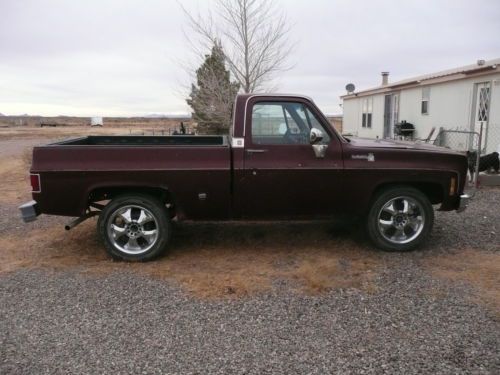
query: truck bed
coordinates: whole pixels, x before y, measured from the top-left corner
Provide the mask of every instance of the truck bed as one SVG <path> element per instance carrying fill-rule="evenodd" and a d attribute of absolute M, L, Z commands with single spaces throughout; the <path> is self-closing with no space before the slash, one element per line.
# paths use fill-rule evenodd
<path fill-rule="evenodd" d="M 165 136 L 90 136 L 72 139 L 54 143 L 50 145 L 86 145 L 90 146 L 111 145 L 125 145 L 129 146 L 140 145 L 178 145 L 213 146 L 227 146 L 227 138 L 224 136 L 197 136 L 187 135 Z"/>
<path fill-rule="evenodd" d="M 179 216 L 202 219 L 210 217 L 227 218 L 229 214 L 231 190 L 231 149 L 225 136 L 89 136 L 54 143 L 34 148 L 31 173 L 40 175 L 41 185 L 41 192 L 33 194 L 34 199 L 40 202 L 42 213 L 70 216 L 80 216 L 84 214 L 91 195 L 100 190 L 125 187 L 137 189 L 143 187 L 159 189 L 175 194 Z"/>

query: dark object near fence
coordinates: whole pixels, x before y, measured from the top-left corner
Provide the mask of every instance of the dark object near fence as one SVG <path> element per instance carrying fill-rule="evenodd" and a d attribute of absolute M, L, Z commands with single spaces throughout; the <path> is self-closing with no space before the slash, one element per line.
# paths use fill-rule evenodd
<path fill-rule="evenodd" d="M 413 139 L 413 134 L 414 136 L 415 129 L 414 125 L 403 120 L 399 123 L 395 124 L 395 134 L 399 136 L 403 137 L 406 139 Z"/>
<path fill-rule="evenodd" d="M 55 127 L 58 125 L 55 123 L 40 123 L 40 127 Z"/>
<path fill-rule="evenodd" d="M 500 169 L 500 164 L 499 153 L 495 152 L 479 157 L 479 172 L 489 171 L 493 171 L 498 174 Z M 472 177 L 476 169 L 477 159 L 477 151 L 467 151 L 468 165 L 469 172 Z"/>

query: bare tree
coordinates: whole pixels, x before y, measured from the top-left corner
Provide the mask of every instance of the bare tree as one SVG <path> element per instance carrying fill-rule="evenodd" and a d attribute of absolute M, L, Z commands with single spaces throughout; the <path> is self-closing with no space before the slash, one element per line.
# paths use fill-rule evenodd
<path fill-rule="evenodd" d="M 291 50 L 291 46 L 288 39 L 289 26 L 285 14 L 278 7 L 274 0 L 216 0 L 215 16 L 211 11 L 204 15 L 199 14 L 194 16 L 183 7 L 184 12 L 188 18 L 191 29 L 200 37 L 205 50 L 210 46 L 220 43 L 225 53 L 226 62 L 232 74 L 245 93 L 260 91 L 267 88 L 277 72 L 287 70 L 286 60 Z"/>

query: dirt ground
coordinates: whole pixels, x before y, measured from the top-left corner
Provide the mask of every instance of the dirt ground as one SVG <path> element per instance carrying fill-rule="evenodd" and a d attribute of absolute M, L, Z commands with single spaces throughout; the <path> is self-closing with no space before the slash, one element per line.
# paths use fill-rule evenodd
<path fill-rule="evenodd" d="M 42 269 L 54 271 L 69 270 L 86 274 L 103 274 L 123 271 L 136 272 L 149 277 L 172 281 L 193 295 L 205 298 L 237 297 L 280 288 L 282 279 L 298 293 L 315 294 L 335 289 L 357 288 L 370 293 L 377 292 L 377 276 L 392 265 L 392 258 L 404 256 L 413 257 L 433 276 L 444 281 L 466 283 L 476 291 L 474 298 L 500 312 L 500 253 L 468 246 L 451 248 L 444 251 L 423 251 L 411 254 L 395 255 L 376 251 L 351 223 L 274 223 L 176 224 L 173 242 L 169 254 L 156 262 L 130 264 L 112 261 L 105 253 L 95 230 L 96 221 L 91 219 L 70 231 L 64 231 L 63 224 L 68 218 L 40 217 L 35 223 L 23 224 L 18 216 L 17 206 L 30 199 L 28 175 L 32 146 L 53 140 L 92 133 L 111 134 L 128 134 L 128 130 L 113 128 L 48 128 L 18 129 L 0 129 L 0 212 L 0 273 L 8 273 L 23 269 Z M 498 240 L 498 234 L 493 234 L 492 241 Z"/>

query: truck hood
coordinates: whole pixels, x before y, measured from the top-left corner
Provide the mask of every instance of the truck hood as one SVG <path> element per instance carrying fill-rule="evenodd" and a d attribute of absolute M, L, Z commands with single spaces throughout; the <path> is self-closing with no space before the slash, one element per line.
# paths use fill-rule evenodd
<path fill-rule="evenodd" d="M 392 140 L 386 139 L 373 139 L 363 138 L 347 137 L 351 145 L 355 147 L 367 148 L 396 149 L 402 150 L 403 149 L 413 150 L 417 150 L 440 153 L 455 154 L 464 154 L 457 151 L 452 150 L 448 148 L 437 146 L 430 144 L 421 142 L 401 141 Z"/>

